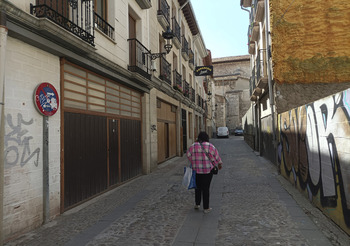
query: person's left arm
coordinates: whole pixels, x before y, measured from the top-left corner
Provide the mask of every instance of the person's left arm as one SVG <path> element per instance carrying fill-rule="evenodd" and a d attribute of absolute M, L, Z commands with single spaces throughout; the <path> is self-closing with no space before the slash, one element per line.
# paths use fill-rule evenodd
<path fill-rule="evenodd" d="M 210 147 L 210 151 L 211 155 L 212 156 L 214 160 L 213 160 L 215 164 L 217 164 L 219 169 L 223 168 L 222 167 L 222 161 L 218 151 L 211 143 Z"/>

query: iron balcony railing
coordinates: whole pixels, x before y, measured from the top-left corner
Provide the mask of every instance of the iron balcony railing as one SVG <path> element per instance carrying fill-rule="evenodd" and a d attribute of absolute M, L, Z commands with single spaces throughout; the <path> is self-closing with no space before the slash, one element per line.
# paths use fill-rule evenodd
<path fill-rule="evenodd" d="M 257 5 L 259 1 L 260 0 L 253 0 L 252 3 L 251 9 L 250 20 L 251 25 L 253 22 L 254 22 L 257 9 Z"/>
<path fill-rule="evenodd" d="M 83 40 L 92 45 L 94 45 L 94 39 L 93 16 L 93 5 L 91 1 L 82 1 L 64 0 L 58 1 L 47 0 L 43 0 L 37 5 L 30 4 L 30 13 L 35 16 L 39 18 L 46 18 L 82 39 Z"/>
<path fill-rule="evenodd" d="M 251 23 L 248 28 L 248 34 L 247 32 L 248 40 L 248 51 L 249 49 L 249 45 L 251 41 L 251 37 L 254 25 L 254 23 Z"/>
<path fill-rule="evenodd" d="M 189 55 L 189 53 L 188 42 L 185 37 L 186 36 L 182 36 L 182 52 L 187 54 L 188 57 Z"/>
<path fill-rule="evenodd" d="M 174 37 L 177 38 L 180 43 L 181 41 L 181 31 L 180 26 L 177 21 L 175 17 L 173 17 L 172 20 L 172 29 L 174 30 L 172 30 L 174 34 Z"/>
<path fill-rule="evenodd" d="M 190 48 L 189 50 L 189 62 L 193 67 L 194 65 L 194 53 Z"/>
<path fill-rule="evenodd" d="M 196 103 L 195 102 L 195 89 L 193 88 L 192 87 L 190 93 L 191 91 L 191 98 L 192 102 Z"/>
<path fill-rule="evenodd" d="M 110 38 L 114 40 L 114 28 L 107 22 L 95 12 L 94 13 L 94 22 L 99 30 L 100 30 Z"/>
<path fill-rule="evenodd" d="M 128 69 L 133 72 L 136 72 L 140 74 L 149 79 L 151 79 L 151 60 L 150 51 L 140 42 L 136 39 L 135 38 L 131 39 L 128 39 L 129 45 L 129 64 Z"/>
<path fill-rule="evenodd" d="M 190 89 L 189 84 L 185 79 L 183 82 L 184 86 L 183 91 L 185 97 L 190 98 L 189 93 L 190 95 Z"/>
<path fill-rule="evenodd" d="M 163 15 L 166 19 L 168 22 L 169 24 L 170 22 L 170 7 L 166 0 L 159 0 L 159 8 L 157 14 L 159 15 Z"/>
<path fill-rule="evenodd" d="M 176 69 L 174 70 L 173 71 L 173 83 L 174 89 L 179 90 L 181 92 L 183 92 L 182 79 L 182 75 L 179 73 L 178 73 Z"/>
<path fill-rule="evenodd" d="M 256 67 L 254 66 L 252 70 L 252 74 L 250 80 L 250 95 L 252 95 L 255 88 L 256 88 L 256 84 L 255 69 Z"/>
<path fill-rule="evenodd" d="M 166 57 L 161 57 L 160 60 L 160 79 L 164 80 L 165 81 L 170 85 L 171 85 L 171 64 L 164 58 Z"/>
<path fill-rule="evenodd" d="M 250 43 L 252 32 L 254 25 L 256 14 L 258 6 L 258 2 L 261 0 L 252 0 L 252 4 L 251 8 L 249 24 L 250 24 L 248 28 L 248 44 Z"/>
<path fill-rule="evenodd" d="M 262 68 L 261 64 L 262 60 L 261 62 L 261 53 L 260 51 L 262 50 L 259 50 L 258 55 L 257 53 L 256 64 L 256 83 L 258 82 L 261 76 L 261 66 Z"/>

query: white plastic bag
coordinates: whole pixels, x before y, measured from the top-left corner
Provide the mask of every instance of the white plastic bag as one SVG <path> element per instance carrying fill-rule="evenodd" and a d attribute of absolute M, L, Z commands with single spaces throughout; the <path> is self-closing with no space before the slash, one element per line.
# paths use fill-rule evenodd
<path fill-rule="evenodd" d="M 184 187 L 184 188 L 188 189 L 189 186 L 191 181 L 192 173 L 192 168 L 188 167 L 184 167 L 184 174 L 182 184 Z"/>

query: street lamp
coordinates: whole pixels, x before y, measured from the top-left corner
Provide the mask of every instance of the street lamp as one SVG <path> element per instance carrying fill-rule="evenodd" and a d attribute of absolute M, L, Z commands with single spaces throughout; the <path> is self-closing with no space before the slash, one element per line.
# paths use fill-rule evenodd
<path fill-rule="evenodd" d="M 164 56 L 170 52 L 172 48 L 171 40 L 173 39 L 174 35 L 170 28 L 170 26 L 167 26 L 167 28 L 166 32 L 162 32 L 162 36 L 166 41 L 166 45 L 165 43 L 164 47 L 166 51 L 167 52 L 155 53 L 151 53 L 151 60 L 154 60 L 163 56 Z"/>

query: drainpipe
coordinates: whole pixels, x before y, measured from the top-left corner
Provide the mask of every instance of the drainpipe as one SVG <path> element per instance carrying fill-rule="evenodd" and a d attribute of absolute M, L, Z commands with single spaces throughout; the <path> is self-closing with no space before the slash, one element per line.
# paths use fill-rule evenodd
<path fill-rule="evenodd" d="M 5 128 L 4 124 L 5 122 L 4 115 L 5 81 L 5 63 L 6 47 L 8 30 L 6 26 L 6 13 L 2 11 L 0 13 L 0 245 L 3 245 L 4 240 L 3 231 L 3 220 L 4 216 L 3 212 L 4 196 L 4 136 Z"/>
<path fill-rule="evenodd" d="M 272 77 L 271 64 L 270 57 L 271 59 L 270 48 L 271 50 L 270 43 L 270 27 L 269 6 L 269 0 L 264 0 L 265 8 L 265 16 L 266 20 L 265 22 L 266 50 L 267 64 L 268 78 L 269 96 L 271 112 L 272 121 L 273 139 L 273 145 L 275 150 L 277 145 L 276 139 L 275 118 L 275 114 L 274 110 L 275 104 L 274 100 L 273 85 Z M 275 162 L 277 160 L 275 155 Z"/>
<path fill-rule="evenodd" d="M 250 11 L 249 10 L 245 8 L 241 5 L 241 9 L 248 12 L 249 14 L 249 18 L 250 16 Z"/>
<path fill-rule="evenodd" d="M 183 74 L 182 67 L 182 37 L 179 38 L 181 38 L 180 42 L 181 44 L 181 48 L 179 50 L 179 69 L 181 75 Z M 179 8 L 178 13 L 180 27 L 181 29 L 181 23 L 182 17 L 181 12 L 184 7 L 189 3 L 189 0 L 188 0 Z M 178 130 L 179 129 L 180 130 L 178 131 L 179 133 L 182 126 L 182 120 L 181 122 L 182 115 L 181 103 L 183 103 L 180 100 L 179 109 L 180 109 L 179 116 L 180 122 Z M 181 149 L 181 145 L 180 140 L 181 140 L 181 136 L 179 136 L 180 149 L 180 153 L 183 154 L 183 149 Z"/>
<path fill-rule="evenodd" d="M 181 6 L 180 7 L 178 11 L 179 21 L 180 26 L 181 24 L 182 17 L 181 13 L 182 9 L 189 3 L 189 0 L 187 1 Z M 179 58 L 180 66 L 179 70 L 180 70 L 182 76 L 182 53 L 181 55 L 182 51 L 182 36 L 180 42 L 181 43 L 181 47 L 179 53 Z"/>

